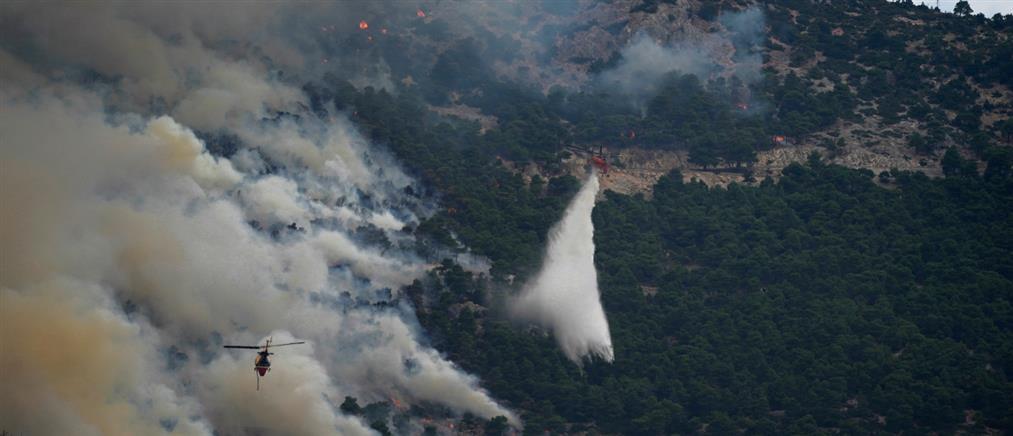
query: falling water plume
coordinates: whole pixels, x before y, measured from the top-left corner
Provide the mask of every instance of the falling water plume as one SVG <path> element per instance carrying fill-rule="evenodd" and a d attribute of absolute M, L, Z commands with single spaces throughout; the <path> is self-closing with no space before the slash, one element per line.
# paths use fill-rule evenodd
<path fill-rule="evenodd" d="M 599 184 L 596 172 L 592 173 L 574 199 L 567 208 L 563 217 L 549 232 L 549 240 L 543 265 L 536 277 L 526 285 L 513 307 L 514 314 L 521 318 L 534 321 L 552 330 L 557 341 L 567 357 L 579 365 L 585 357 L 598 357 L 610 362 L 614 358 L 608 323 L 601 304 L 594 261 L 594 232 L 592 213 Z"/>

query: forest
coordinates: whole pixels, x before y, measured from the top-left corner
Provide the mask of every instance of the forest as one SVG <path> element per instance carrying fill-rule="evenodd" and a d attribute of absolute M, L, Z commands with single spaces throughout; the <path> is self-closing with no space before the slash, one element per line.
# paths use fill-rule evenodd
<path fill-rule="evenodd" d="M 420 95 L 355 90 L 345 85 L 328 94 L 337 107 L 355 107 L 357 119 L 374 139 L 388 145 L 410 171 L 441 192 L 443 209 L 413 231 L 434 246 L 465 247 L 492 260 L 490 276 L 470 274 L 450 260 L 407 290 L 433 343 L 464 368 L 479 375 L 491 393 L 521 411 L 530 434 L 590 431 L 628 434 L 717 433 L 796 434 L 982 430 L 1010 427 L 1013 349 L 1010 292 L 1013 287 L 1013 185 L 1007 162 L 991 162 L 982 174 L 958 153 L 949 154 L 945 179 L 931 179 L 919 173 L 888 171 L 880 174 L 828 165 L 815 153 L 806 163 L 789 166 L 777 181 L 766 179 L 753 186 L 708 187 L 673 173 L 660 179 L 651 198 L 607 193 L 594 211 L 596 266 L 617 353 L 615 363 L 587 362 L 581 369 L 567 360 L 543 331 L 519 328 L 503 315 L 503 299 L 538 268 L 547 233 L 580 182 L 567 174 L 526 182 L 495 158 L 511 131 L 479 133 L 476 123 L 446 123 L 430 117 Z M 564 134 L 544 125 L 522 124 L 517 135 L 548 138 Z"/>
<path fill-rule="evenodd" d="M 537 431 L 580 431 L 563 423 L 581 423 L 607 433 L 644 434 L 692 433 L 703 428 L 720 435 L 742 431 L 764 434 L 815 434 L 840 430 L 850 434 L 919 430 L 954 431 L 967 419 L 975 423 L 971 431 L 1010 427 L 1010 307 L 1008 298 L 1011 284 L 1010 180 L 992 181 L 969 177 L 934 181 L 910 172 L 888 175 L 895 190 L 875 186 L 869 173 L 821 164 L 816 156 L 807 164 L 790 167 L 778 183 L 710 189 L 699 183 L 683 183 L 678 173 L 659 181 L 652 200 L 611 194 L 595 210 L 598 272 L 616 349 L 616 363 L 591 362 L 580 371 L 562 357 L 548 337 L 520 332 L 494 315 L 463 310 L 456 318 L 448 315 L 450 305 L 475 299 L 468 290 L 482 287 L 479 279 L 471 286 L 461 286 L 460 272 L 448 269 L 429 285 L 443 298 L 422 320 L 454 359 L 482 376 L 492 391 L 531 412 L 526 422 Z"/>
<path fill-rule="evenodd" d="M 779 2 L 768 18 L 775 37 L 791 44 L 800 63 L 817 49 L 829 58 L 804 76 L 765 72 L 763 81 L 748 86 L 756 101 L 769 109 L 747 117 L 737 107 L 744 84 L 671 72 L 641 113 L 607 91 L 554 89 L 547 93 L 491 75 L 474 60 L 483 56 L 481 45 L 469 40 L 439 56 L 426 86 L 394 92 L 357 88 L 333 76 L 305 87 L 317 111 L 354 109 L 354 119 L 375 142 L 386 145 L 416 177 L 440 194 L 441 210 L 412 230 L 425 246 L 469 250 L 492 261 L 489 275 L 469 273 L 450 259 L 406 290 L 435 346 L 482 381 L 492 394 L 522 413 L 526 433 L 716 434 L 943 433 L 1013 428 L 1013 333 L 1013 207 L 1009 119 L 985 129 L 978 121 L 985 109 L 967 83 L 1005 83 L 1004 44 L 979 39 L 981 29 L 1006 29 L 1010 18 L 939 14 L 908 3 L 834 2 L 828 9 L 806 1 Z M 650 196 L 606 193 L 594 211 L 596 267 L 615 346 L 616 362 L 587 361 L 581 368 L 564 358 L 546 331 L 518 325 L 507 318 L 503 302 L 539 267 L 548 232 L 581 182 L 559 168 L 567 144 L 608 144 L 689 151 L 691 161 L 701 166 L 749 164 L 779 133 L 800 139 L 845 120 L 873 116 L 889 124 L 907 118 L 922 124 L 928 133 L 909 138 L 914 153 L 942 153 L 943 179 L 897 170 L 875 173 L 827 164 L 819 153 L 757 183 L 710 187 L 674 172 L 661 178 Z M 937 38 L 942 30 L 974 36 L 974 59 L 921 58 L 903 49 L 903 38 Z M 442 103 L 447 91 L 474 89 L 482 93 L 463 93 L 463 101 L 498 119 L 498 127 L 482 132 L 477 122 L 435 116 L 426 105 Z M 882 30 L 888 17 L 903 12 L 939 22 L 927 35 Z M 525 180 L 502 161 L 537 164 L 544 175 Z M 847 38 L 827 39 L 813 31 L 840 20 Z M 963 65 L 952 81 L 936 84 L 946 65 Z M 842 19 L 846 8 L 858 8 L 877 20 Z M 798 9 L 808 21 L 789 25 L 782 11 Z M 492 434 L 505 430 L 501 420 L 472 426 Z M 831 92 L 811 92 L 813 82 L 823 80 L 838 84 Z M 902 73 L 923 63 L 936 66 L 932 74 Z M 878 113 L 859 108 L 877 102 Z"/>
<path fill-rule="evenodd" d="M 704 166 L 737 166 L 754 162 L 755 153 L 777 145 L 774 137 L 787 137 L 790 143 L 817 142 L 832 152 L 841 144 L 840 121 L 861 122 L 871 118 L 880 125 L 875 143 L 899 134 L 910 145 L 912 156 L 933 156 L 952 146 L 969 149 L 978 160 L 1007 159 L 999 140 L 1009 143 L 1013 129 L 998 86 L 1009 87 L 1013 43 L 1007 36 L 1013 19 L 1002 15 L 988 17 L 963 8 L 960 13 L 946 14 L 909 1 L 838 1 L 826 3 L 803 0 L 756 2 L 727 0 L 709 3 L 694 11 L 701 18 L 713 21 L 728 13 L 750 7 L 762 7 L 767 32 L 761 41 L 735 48 L 762 58 L 763 67 L 758 80 L 735 76 L 704 77 L 675 70 L 666 75 L 642 106 L 631 105 L 622 91 L 598 84 L 579 88 L 555 86 L 544 93 L 536 84 L 507 79 L 496 74 L 489 63 L 517 50 L 507 41 L 488 32 L 457 39 L 437 32 L 438 39 L 449 47 L 435 55 L 431 69 L 420 75 L 418 65 L 393 66 L 396 75 L 409 74 L 419 79 L 418 91 L 428 105 L 447 105 L 452 92 L 460 98 L 455 103 L 468 105 L 498 119 L 501 127 L 495 131 L 497 151 L 514 160 L 551 161 L 559 145 L 574 143 L 588 145 L 605 143 L 618 147 L 636 145 L 666 150 L 688 150 L 692 162 Z M 619 50 L 600 60 L 572 58 L 594 74 L 614 67 L 625 59 Z M 679 3 L 671 1 L 645 1 L 631 9 L 630 14 L 655 14 L 660 3 Z M 379 54 L 393 52 L 398 44 L 390 41 L 375 48 Z M 549 36 L 562 37 L 575 29 L 551 29 Z M 981 121 L 990 114 L 999 114 L 1001 119 L 987 125 Z M 896 128 L 901 121 L 915 124 L 916 130 Z M 438 19 L 432 28 L 447 26 Z"/>
<path fill-rule="evenodd" d="M 1013 425 L 1013 14 L 985 16 L 961 0 L 949 12 L 910 0 L 381 0 L 365 2 L 108 2 L 0 3 L 0 313 L 1 436 L 18 435 L 556 435 L 867 435 L 1007 434 Z"/>

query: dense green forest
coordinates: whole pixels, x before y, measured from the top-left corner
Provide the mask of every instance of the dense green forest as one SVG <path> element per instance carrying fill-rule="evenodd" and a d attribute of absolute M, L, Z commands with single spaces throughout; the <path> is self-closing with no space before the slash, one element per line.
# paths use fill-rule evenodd
<path fill-rule="evenodd" d="M 562 357 L 548 337 L 526 334 L 492 316 L 464 311 L 454 320 L 446 305 L 472 298 L 453 273 L 444 272 L 443 297 L 423 321 L 455 360 L 480 375 L 494 393 L 531 412 L 527 422 L 535 430 L 565 431 L 564 422 L 591 423 L 601 431 L 634 434 L 689 433 L 706 427 L 717 435 L 742 430 L 766 434 L 813 434 L 839 428 L 849 433 L 913 430 L 954 431 L 968 412 L 977 427 L 1010 428 L 1012 366 L 1010 289 L 1013 270 L 1010 180 L 988 181 L 973 177 L 931 181 L 918 174 L 892 174 L 896 189 L 876 187 L 869 173 L 822 165 L 815 158 L 807 165 L 790 166 L 779 183 L 711 189 L 698 183 L 683 184 L 678 173 L 662 179 L 652 200 L 614 195 L 599 204 L 595 214 L 598 271 L 618 357 L 613 365 L 593 362 L 580 371 Z"/>
<path fill-rule="evenodd" d="M 736 109 L 741 83 L 672 72 L 640 113 L 605 90 L 539 89 L 493 76 L 479 61 L 495 44 L 467 39 L 440 54 L 421 86 L 391 92 L 357 88 L 333 76 L 306 86 L 314 111 L 345 110 L 372 140 L 387 146 L 414 176 L 439 193 L 441 210 L 414 229 L 426 255 L 448 246 L 489 257 L 491 274 L 474 276 L 449 260 L 406 290 L 435 346 L 468 371 L 477 374 L 490 392 L 520 413 L 530 434 L 582 432 L 637 434 L 712 434 L 929 433 L 1013 428 L 1013 183 L 1009 142 L 1013 126 L 1008 120 L 982 125 L 983 113 L 996 110 L 978 91 L 994 84 L 1009 86 L 1009 41 L 988 39 L 1013 24 L 1008 16 L 943 15 L 908 3 L 791 1 L 771 2 L 766 10 L 771 34 L 764 52 L 789 50 L 792 71 L 764 71 L 764 80 L 748 86 L 756 101 L 767 109 L 747 116 Z M 927 133 L 909 138 L 915 153 L 942 153 L 943 180 L 895 170 L 878 174 L 826 164 L 819 155 L 785 169 L 779 178 L 715 188 L 684 180 L 678 170 L 660 179 L 650 197 L 607 193 L 594 212 L 597 271 L 617 355 L 614 363 L 586 362 L 582 369 L 565 358 L 547 332 L 511 323 L 504 314 L 504 300 L 539 267 L 548 231 L 579 186 L 579 180 L 559 167 L 567 144 L 631 145 L 634 131 L 638 147 L 689 150 L 691 161 L 701 166 L 750 163 L 758 150 L 772 147 L 771 134 L 805 138 L 845 120 L 857 121 L 874 116 L 886 125 L 909 119 Z M 450 91 L 461 92 L 463 102 L 497 118 L 499 126 L 482 132 L 477 122 L 436 116 L 427 105 L 444 104 Z M 527 181 L 500 161 L 536 162 L 542 174 Z M 963 50 L 907 50 L 906 45 L 950 42 L 959 37 Z M 470 426 L 495 434 L 505 429 L 501 420 Z M 931 22 L 932 26 L 899 26 L 897 17 Z M 817 82 L 833 85 L 814 91 Z"/>
<path fill-rule="evenodd" d="M 424 241 L 443 246 L 466 247 L 493 260 L 492 277 L 474 276 L 450 262 L 407 290 L 436 346 L 469 371 L 480 375 L 486 388 L 522 413 L 529 431 L 575 432 L 590 429 L 608 433 L 651 434 L 745 431 L 766 434 L 810 434 L 840 430 L 850 433 L 1006 428 L 1012 425 L 1013 313 L 1009 300 L 1013 289 L 1013 185 L 1006 161 L 991 165 L 983 174 L 954 154 L 947 179 L 930 179 L 918 173 L 888 172 L 879 175 L 822 163 L 819 156 L 787 168 L 779 181 L 711 188 L 699 183 L 685 183 L 677 172 L 660 179 L 651 199 L 609 193 L 594 211 L 599 279 L 616 349 L 616 363 L 589 362 L 581 369 L 567 361 L 547 334 L 514 326 L 501 313 L 503 297 L 517 288 L 507 284 L 510 274 L 522 281 L 538 267 L 547 232 L 579 185 L 569 174 L 527 183 L 494 158 L 506 133 L 480 135 L 474 123 L 447 124 L 431 118 L 419 96 L 340 87 L 330 95 L 338 106 L 355 106 L 357 120 L 373 138 L 389 145 L 413 173 L 441 191 L 444 209 L 415 230 Z M 487 309 L 460 309 L 469 301 Z"/>

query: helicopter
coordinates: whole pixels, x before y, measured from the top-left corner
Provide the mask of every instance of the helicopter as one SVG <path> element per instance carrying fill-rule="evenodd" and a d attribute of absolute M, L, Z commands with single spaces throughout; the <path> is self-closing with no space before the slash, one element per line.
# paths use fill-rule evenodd
<path fill-rule="evenodd" d="M 603 150 L 603 145 L 599 145 L 597 153 L 593 148 L 587 148 L 574 145 L 568 145 L 564 147 L 572 152 L 589 155 L 589 163 L 601 171 L 603 175 L 608 175 L 609 171 L 609 166 L 606 160 L 604 151 Z"/>
<path fill-rule="evenodd" d="M 264 345 L 253 346 L 241 345 L 224 345 L 224 348 L 237 349 L 252 349 L 259 350 L 254 361 L 254 369 L 257 379 L 257 389 L 259 392 L 259 383 L 260 377 L 266 376 L 267 372 L 272 368 L 268 356 L 275 354 L 268 351 L 271 346 L 277 347 L 300 344 L 304 344 L 306 341 L 301 341 L 279 344 L 272 344 L 272 339 L 270 336 L 266 341 Z"/>

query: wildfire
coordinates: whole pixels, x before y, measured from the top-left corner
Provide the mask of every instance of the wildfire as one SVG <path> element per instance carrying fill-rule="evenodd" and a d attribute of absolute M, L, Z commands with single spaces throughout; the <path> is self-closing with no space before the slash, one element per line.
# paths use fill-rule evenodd
<path fill-rule="evenodd" d="M 426 427 L 431 426 L 445 430 L 453 431 L 455 424 L 451 421 L 444 417 L 445 418 L 420 417 L 420 424 Z"/>
<path fill-rule="evenodd" d="M 773 138 L 774 142 L 777 143 L 783 143 L 786 141 L 786 137 L 781 135 L 775 135 Z"/>
<path fill-rule="evenodd" d="M 417 17 L 421 18 L 425 18 L 426 16 L 425 12 L 421 9 L 418 9 L 416 13 Z"/>
<path fill-rule="evenodd" d="M 359 22 L 359 28 L 360 30 L 364 30 L 368 29 L 369 25 L 368 24 L 365 20 L 363 20 Z"/>

